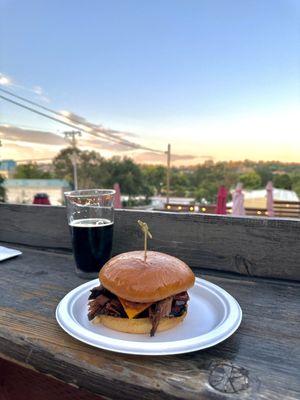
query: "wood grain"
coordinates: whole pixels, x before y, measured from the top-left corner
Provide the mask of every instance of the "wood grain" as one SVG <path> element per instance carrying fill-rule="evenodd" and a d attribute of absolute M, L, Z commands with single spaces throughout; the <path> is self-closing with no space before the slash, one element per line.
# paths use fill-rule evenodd
<path fill-rule="evenodd" d="M 200 267 L 208 269 L 232 272 L 242 275 L 283 279 L 300 280 L 300 220 L 251 217 L 240 217 L 164 212 L 155 212 L 124 210 L 116 210 L 115 221 L 113 255 L 126 251 L 140 249 L 142 245 L 142 236 L 140 231 L 137 227 L 136 220 L 141 219 L 147 222 L 153 235 L 153 240 L 149 241 L 150 248 L 177 256 L 185 261 L 192 267 Z M 49 249 L 70 251 L 71 245 L 66 218 L 66 211 L 64 207 L 56 207 L 0 204 L 0 217 L 1 223 L 0 240 L 9 243 L 15 243 Z"/>
<path fill-rule="evenodd" d="M 59 328 L 54 318 L 55 308 L 61 298 L 70 290 L 84 281 L 75 276 L 72 256 L 66 254 L 33 249 L 14 245 L 24 251 L 22 256 L 1 263 L 0 274 L 0 356 L 33 368 L 40 372 L 47 374 L 100 395 L 115 399 L 190 399 L 201 400 L 218 399 L 300 399 L 299 369 L 300 361 L 299 305 L 300 297 L 300 284 L 288 282 L 253 278 L 221 273 L 212 275 L 209 271 L 195 270 L 197 274 L 221 286 L 237 298 L 243 310 L 243 323 L 235 334 L 224 342 L 210 349 L 185 355 L 156 357 L 143 357 L 123 355 L 100 350 L 83 344 L 70 337 Z"/>

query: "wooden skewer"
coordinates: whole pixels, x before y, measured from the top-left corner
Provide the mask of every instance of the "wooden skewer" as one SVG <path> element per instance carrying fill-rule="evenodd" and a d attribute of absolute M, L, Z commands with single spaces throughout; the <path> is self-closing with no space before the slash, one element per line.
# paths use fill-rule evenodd
<path fill-rule="evenodd" d="M 147 241 L 148 237 L 152 239 L 152 235 L 149 230 L 147 223 L 144 222 L 140 220 L 137 221 L 140 227 L 144 234 L 144 262 L 146 262 L 147 256 Z"/>

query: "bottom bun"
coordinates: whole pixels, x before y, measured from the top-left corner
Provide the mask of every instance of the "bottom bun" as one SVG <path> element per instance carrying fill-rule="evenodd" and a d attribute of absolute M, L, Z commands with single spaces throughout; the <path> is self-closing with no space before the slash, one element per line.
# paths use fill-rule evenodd
<path fill-rule="evenodd" d="M 149 334 L 152 327 L 152 325 L 149 318 L 145 318 L 133 319 L 114 317 L 105 315 L 100 315 L 95 317 L 92 321 L 95 324 L 102 324 L 107 327 L 114 330 L 127 333 L 140 334 Z M 172 328 L 178 325 L 186 317 L 187 311 L 184 314 L 178 317 L 165 317 L 161 319 L 158 325 L 156 332 L 164 331 Z"/>

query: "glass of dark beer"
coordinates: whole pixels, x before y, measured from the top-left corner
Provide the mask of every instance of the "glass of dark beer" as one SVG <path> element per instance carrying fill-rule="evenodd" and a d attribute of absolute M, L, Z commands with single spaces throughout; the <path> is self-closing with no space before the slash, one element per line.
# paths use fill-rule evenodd
<path fill-rule="evenodd" d="M 80 277 L 87 278 L 92 278 L 96 277 L 99 271 L 111 256 L 114 220 L 114 197 L 115 191 L 108 189 L 91 189 L 89 190 L 81 190 L 66 192 L 65 195 L 67 206 L 67 213 L 68 221 L 71 233 L 73 250 L 76 264 L 76 272 Z"/>

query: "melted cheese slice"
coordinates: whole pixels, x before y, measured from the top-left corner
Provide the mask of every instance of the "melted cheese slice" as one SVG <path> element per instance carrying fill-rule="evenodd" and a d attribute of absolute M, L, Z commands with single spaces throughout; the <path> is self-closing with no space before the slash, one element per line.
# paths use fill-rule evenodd
<path fill-rule="evenodd" d="M 141 303 L 131 302 L 121 298 L 119 298 L 120 301 L 129 319 L 132 319 L 143 311 L 151 305 L 153 303 Z"/>

